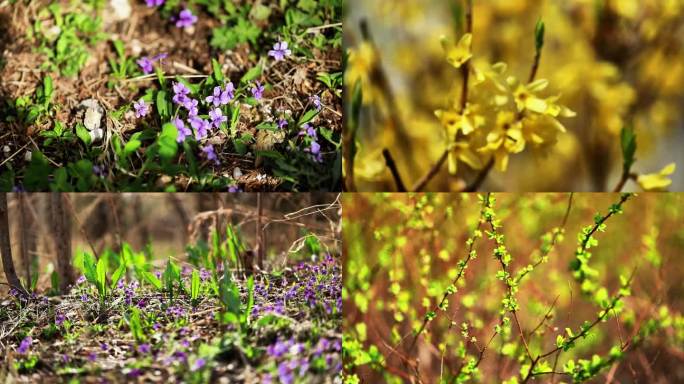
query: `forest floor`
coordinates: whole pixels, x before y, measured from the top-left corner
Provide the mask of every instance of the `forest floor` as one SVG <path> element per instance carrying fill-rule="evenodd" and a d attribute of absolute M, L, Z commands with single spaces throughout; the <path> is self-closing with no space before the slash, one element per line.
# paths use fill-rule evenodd
<path fill-rule="evenodd" d="M 0 190 L 61 191 L 134 190 L 340 190 L 340 171 L 342 34 L 341 27 L 342 1 L 287 1 L 273 2 L 245 1 L 156 1 L 164 5 L 148 7 L 145 1 L 45 1 L 0 1 Z"/>
<path fill-rule="evenodd" d="M 111 287 L 101 302 L 97 287 L 83 276 L 66 296 L 10 296 L 0 302 L 0 350 L 4 350 L 0 370 L 0 381 L 37 382 L 205 382 L 231 382 L 332 383 L 341 372 L 341 271 L 338 259 L 329 256 L 319 262 L 305 262 L 279 272 L 256 275 L 249 279 L 234 277 L 229 281 L 217 280 L 223 273 L 190 266 L 178 267 L 179 283 L 157 289 L 149 275 L 143 280 L 124 277 Z M 170 268 L 156 272 L 157 282 L 167 282 Z"/>

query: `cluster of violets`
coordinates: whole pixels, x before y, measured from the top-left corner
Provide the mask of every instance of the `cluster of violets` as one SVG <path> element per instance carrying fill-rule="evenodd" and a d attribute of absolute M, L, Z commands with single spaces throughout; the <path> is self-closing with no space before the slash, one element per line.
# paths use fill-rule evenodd
<path fill-rule="evenodd" d="M 190 9 L 184 7 L 177 16 L 173 16 L 171 19 L 175 24 L 176 27 L 181 28 L 185 28 L 193 26 L 198 20 L 197 16 L 194 15 Z M 147 7 L 152 8 L 161 6 L 165 4 L 165 0 L 145 0 Z"/>
<path fill-rule="evenodd" d="M 307 344 L 296 341 L 294 338 L 286 339 L 277 339 L 276 342 L 267 347 L 266 352 L 270 358 L 276 361 L 277 367 L 275 374 L 270 372 L 265 373 L 262 377 L 262 382 L 267 383 L 273 383 L 276 376 L 279 382 L 285 384 L 290 384 L 295 382 L 296 377 L 303 377 L 310 370 L 311 360 L 318 359 L 324 359 L 326 365 L 335 375 L 341 372 L 342 368 L 342 364 L 340 356 L 342 346 L 340 338 L 330 340 L 324 337 L 319 339 L 314 348 L 307 347 Z"/>
<path fill-rule="evenodd" d="M 282 315 L 286 315 L 286 308 L 293 308 L 292 312 L 302 314 L 301 307 L 312 308 L 320 310 L 327 316 L 338 315 L 342 312 L 341 282 L 341 269 L 338 262 L 331 255 L 327 255 L 318 263 L 301 263 L 295 267 L 296 278 L 291 281 L 284 279 L 279 282 L 271 281 L 267 283 L 261 282 L 255 282 L 254 292 L 255 300 L 251 315 L 255 318 L 269 313 Z"/>
<path fill-rule="evenodd" d="M 327 319 L 341 315 L 341 268 L 338 260 L 327 254 L 319 262 L 302 262 L 293 269 L 294 276 L 283 277 L 273 281 L 255 281 L 255 305 L 252 316 L 257 317 L 269 313 L 287 314 L 286 308 L 291 310 L 289 315 L 307 313 Z M 263 382 L 294 383 L 309 372 L 312 365 L 318 367 L 325 366 L 334 374 L 341 372 L 341 339 L 323 337 L 314 342 L 301 342 L 292 337 L 280 338 L 266 348 L 266 354 L 276 364 L 261 376 Z M 178 366 L 193 372 L 203 369 L 208 363 L 204 358 L 192 356 L 194 342 L 201 337 L 193 334 L 188 327 L 179 327 L 175 333 L 163 332 L 161 324 L 155 323 L 151 327 L 156 336 L 150 338 L 158 341 L 154 344 L 144 343 L 131 345 L 130 352 L 139 357 L 148 357 L 166 366 Z M 148 306 L 147 298 L 141 296 L 142 288 L 139 282 L 133 279 L 128 282 L 121 278 L 112 293 L 122 299 L 126 306 L 144 309 Z M 94 301 L 91 295 L 94 288 L 87 284 L 86 276 L 80 276 L 76 283 L 75 292 L 85 302 Z M 189 309 L 183 308 L 180 301 L 165 309 L 166 319 L 177 319 L 187 316 Z M 91 351 L 86 358 L 94 364 L 100 355 L 110 354 L 108 344 L 102 343 L 99 351 Z M 18 355 L 27 355 L 32 345 L 32 338 L 28 336 L 21 341 L 17 349 Z M 56 309 L 54 316 L 54 324 L 61 328 L 69 320 L 65 314 Z M 206 284 L 212 277 L 211 271 L 201 268 L 198 273 L 201 281 Z M 189 282 L 193 269 L 185 265 L 181 270 L 181 275 L 186 284 Z M 47 297 L 33 294 L 25 299 L 49 304 Z M 140 376 L 143 370 L 136 368 L 128 371 L 127 375 L 132 378 Z M 14 289 L 11 293 L 18 298 L 25 297 Z M 63 355 L 64 364 L 70 362 L 71 357 Z M 280 298 L 276 303 L 270 301 L 274 297 Z M 161 271 L 155 271 L 155 275 L 160 276 Z"/>

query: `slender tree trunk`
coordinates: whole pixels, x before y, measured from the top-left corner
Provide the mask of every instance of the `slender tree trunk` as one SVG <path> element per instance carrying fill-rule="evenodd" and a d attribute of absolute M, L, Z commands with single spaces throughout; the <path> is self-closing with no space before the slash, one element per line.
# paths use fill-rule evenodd
<path fill-rule="evenodd" d="M 256 257 L 256 264 L 260 269 L 264 269 L 263 268 L 264 244 L 262 222 L 263 209 L 262 194 L 261 192 L 257 192 L 257 210 L 256 233 L 256 245 L 255 249 Z M 253 268 L 254 260 L 252 260 L 252 270 Z"/>
<path fill-rule="evenodd" d="M 50 196 L 51 224 L 55 243 L 57 267 L 57 271 L 60 278 L 59 286 L 61 294 L 66 294 L 70 285 L 74 284 L 74 272 L 71 263 L 72 258 L 71 245 L 71 228 L 70 221 L 66 213 L 62 194 L 53 191 Z"/>
<path fill-rule="evenodd" d="M 120 218 L 119 206 L 120 208 L 118 195 L 112 194 L 107 195 L 107 200 L 109 204 L 114 222 L 116 231 L 115 236 L 116 242 L 114 246 L 112 247 L 115 252 L 120 252 L 122 248 L 122 235 Z"/>
<path fill-rule="evenodd" d="M 150 243 L 150 234 L 148 226 L 148 221 L 144 219 L 143 211 L 143 207 L 141 194 L 136 194 L 134 198 L 134 210 L 133 214 L 135 222 L 134 227 L 139 228 L 140 234 L 140 239 L 143 246 L 145 246 Z"/>
<path fill-rule="evenodd" d="M 188 236 L 189 232 L 190 220 L 187 212 L 183 205 L 181 200 L 178 196 L 173 193 L 167 193 L 166 195 L 168 200 L 173 207 L 177 215 L 183 229 L 181 238 L 183 248 L 188 242 Z"/>
<path fill-rule="evenodd" d="M 20 254 L 22 262 L 22 266 L 24 271 L 24 280 L 30 290 L 32 288 L 32 282 L 31 268 L 35 255 L 36 247 L 35 224 L 30 209 L 31 199 L 29 195 L 25 193 L 18 194 L 19 212 L 19 229 L 21 242 L 20 245 Z"/>
<path fill-rule="evenodd" d="M 0 193 L 0 251 L 2 255 L 2 261 L 3 267 L 8 284 L 13 288 L 23 293 L 27 293 L 17 276 L 13 263 L 10 239 L 9 224 L 8 214 L 7 195 L 6 193 Z"/>

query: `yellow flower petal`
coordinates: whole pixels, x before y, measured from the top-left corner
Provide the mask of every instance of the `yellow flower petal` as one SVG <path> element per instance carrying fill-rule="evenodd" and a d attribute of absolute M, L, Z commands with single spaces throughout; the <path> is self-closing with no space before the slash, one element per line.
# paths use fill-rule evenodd
<path fill-rule="evenodd" d="M 658 173 L 650 174 L 638 175 L 637 182 L 641 188 L 647 191 L 661 191 L 668 187 L 673 181 L 666 176 L 673 174 L 676 168 L 676 163 L 670 163 L 659 172 Z"/>
<path fill-rule="evenodd" d="M 525 101 L 525 108 L 531 111 L 542 114 L 546 112 L 548 105 L 546 101 L 542 99 L 534 97 L 528 97 Z"/>
<path fill-rule="evenodd" d="M 446 52 L 447 60 L 450 64 L 456 68 L 459 68 L 472 57 L 471 47 L 472 43 L 472 34 L 465 34 L 456 45 L 450 44 L 444 36 L 442 39 L 442 44 Z"/>

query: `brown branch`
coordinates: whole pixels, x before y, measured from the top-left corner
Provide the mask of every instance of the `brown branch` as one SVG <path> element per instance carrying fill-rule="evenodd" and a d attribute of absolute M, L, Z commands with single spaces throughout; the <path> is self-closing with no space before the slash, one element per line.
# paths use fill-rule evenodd
<path fill-rule="evenodd" d="M 407 191 L 404 183 L 400 175 L 395 162 L 391 154 L 386 147 L 382 152 L 386 164 L 390 171 L 392 175 L 397 188 L 398 192 L 405 192 Z"/>
<path fill-rule="evenodd" d="M 493 167 L 494 165 L 494 159 L 492 158 L 482 170 L 478 174 L 473 182 L 466 187 L 462 192 L 475 192 L 479 189 Z"/>
<path fill-rule="evenodd" d="M 444 163 L 448 157 L 448 150 L 445 150 L 439 159 L 431 168 L 426 175 L 425 175 L 420 179 L 416 182 L 412 188 L 413 191 L 420 192 L 431 180 L 440 170 Z"/>

